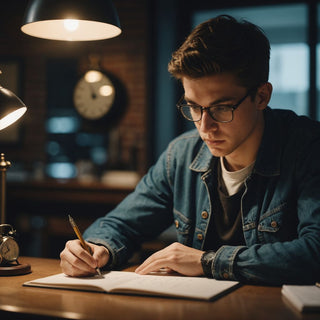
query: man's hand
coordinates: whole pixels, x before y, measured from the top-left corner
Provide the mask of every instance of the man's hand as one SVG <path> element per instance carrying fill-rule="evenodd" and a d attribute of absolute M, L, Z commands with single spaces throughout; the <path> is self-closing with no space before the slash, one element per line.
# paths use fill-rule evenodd
<path fill-rule="evenodd" d="M 60 265 L 64 273 L 70 276 L 86 276 L 91 275 L 96 273 L 96 268 L 105 266 L 109 259 L 109 253 L 108 249 L 103 246 L 87 243 L 90 248 L 92 255 L 89 254 L 81 245 L 80 240 L 72 240 L 67 242 L 65 248 L 60 254 L 61 261 Z"/>
<path fill-rule="evenodd" d="M 201 257 L 204 252 L 203 251 L 188 247 L 179 243 L 174 243 L 163 249 L 157 252 L 152 255 L 141 264 L 135 271 L 136 273 L 143 274 L 147 274 L 151 272 L 156 272 L 162 269 L 167 270 L 171 270 L 187 276 L 198 276 L 203 275 L 203 271 L 201 263 Z"/>

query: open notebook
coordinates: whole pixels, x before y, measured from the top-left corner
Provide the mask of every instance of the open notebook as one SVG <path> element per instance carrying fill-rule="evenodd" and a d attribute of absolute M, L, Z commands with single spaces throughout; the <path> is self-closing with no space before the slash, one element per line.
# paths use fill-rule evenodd
<path fill-rule="evenodd" d="M 62 273 L 55 275 L 26 282 L 23 286 L 29 286 L 89 291 L 112 293 L 137 294 L 140 295 L 165 296 L 188 298 L 194 299 L 209 300 L 216 299 L 222 295 L 237 287 L 239 283 L 235 281 L 223 281 L 199 277 L 172 276 L 162 275 L 139 275 L 133 272 L 111 271 L 100 276 L 86 277 L 81 278 L 77 277 L 69 277 Z"/>

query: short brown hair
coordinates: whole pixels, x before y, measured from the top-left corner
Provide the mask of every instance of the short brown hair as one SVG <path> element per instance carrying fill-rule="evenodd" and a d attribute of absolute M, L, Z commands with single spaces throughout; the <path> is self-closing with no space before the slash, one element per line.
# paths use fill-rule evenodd
<path fill-rule="evenodd" d="M 168 66 L 168 70 L 175 78 L 180 79 L 183 77 L 198 78 L 210 75 L 224 73 L 231 73 L 235 75 L 239 82 L 239 84 L 249 88 L 257 87 L 261 84 L 268 81 L 269 73 L 270 45 L 269 41 L 262 30 L 255 25 L 245 20 L 239 21 L 228 15 L 222 15 L 200 24 L 193 30 L 178 50 L 174 52 Z"/>

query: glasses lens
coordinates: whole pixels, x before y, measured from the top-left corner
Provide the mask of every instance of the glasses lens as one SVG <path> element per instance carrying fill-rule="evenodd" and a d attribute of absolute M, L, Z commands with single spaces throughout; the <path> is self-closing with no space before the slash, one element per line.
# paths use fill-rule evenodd
<path fill-rule="evenodd" d="M 216 106 L 212 107 L 203 109 L 206 110 L 203 112 L 208 112 L 213 119 L 218 122 L 231 122 L 233 119 L 233 112 L 232 108 L 224 106 Z M 192 105 L 180 105 L 180 110 L 182 114 L 187 120 L 195 122 L 200 121 L 202 117 L 202 109 L 200 106 Z"/>
<path fill-rule="evenodd" d="M 212 118 L 219 122 L 229 122 L 233 120 L 233 113 L 232 108 L 228 107 L 214 107 L 209 109 L 209 112 Z"/>
<path fill-rule="evenodd" d="M 185 118 L 191 121 L 199 121 L 201 118 L 201 107 L 196 106 L 183 105 L 180 109 L 182 113 Z"/>

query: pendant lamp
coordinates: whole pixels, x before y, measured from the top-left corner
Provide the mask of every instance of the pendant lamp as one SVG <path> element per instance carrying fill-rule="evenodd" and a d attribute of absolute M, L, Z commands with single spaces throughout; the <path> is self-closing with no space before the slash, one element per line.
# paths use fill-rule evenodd
<path fill-rule="evenodd" d="M 84 41 L 99 40 L 111 38 L 118 36 L 121 32 L 119 18 L 115 8 L 111 0 L 33 0 L 29 2 L 26 10 L 21 30 L 28 35 L 40 38 L 55 40 L 74 41 Z"/>

